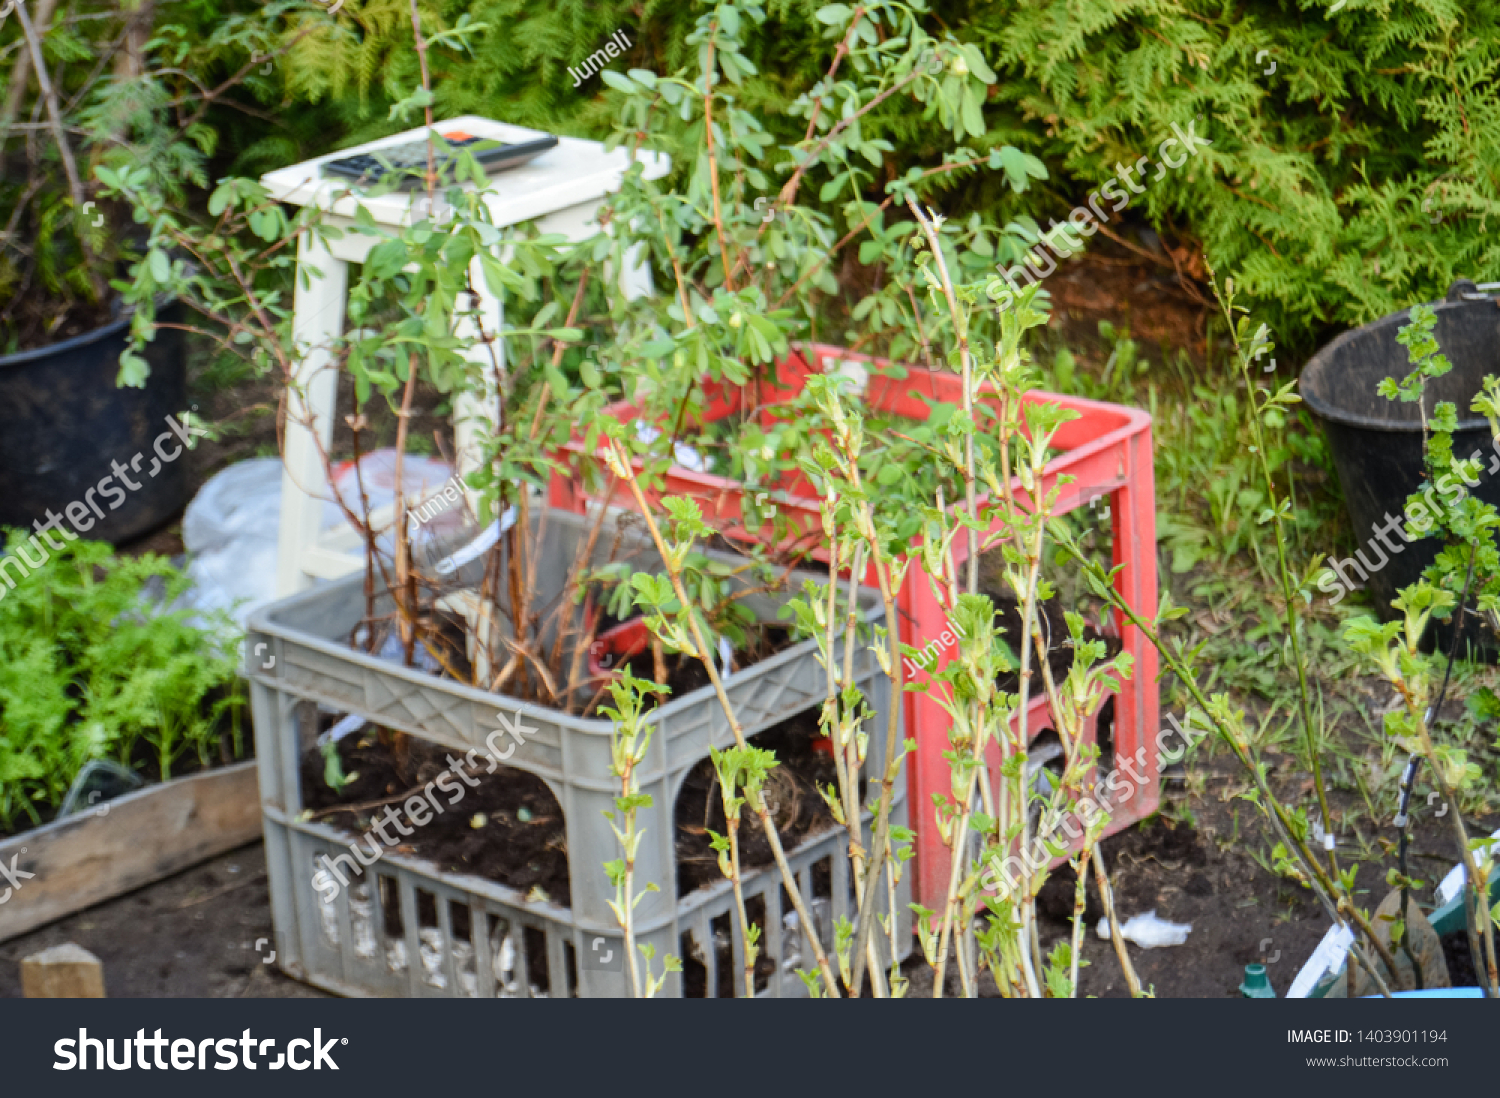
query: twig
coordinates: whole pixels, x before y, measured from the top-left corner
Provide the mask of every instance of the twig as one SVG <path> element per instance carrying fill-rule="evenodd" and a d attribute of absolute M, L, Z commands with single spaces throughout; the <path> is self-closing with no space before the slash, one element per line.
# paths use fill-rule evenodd
<path fill-rule="evenodd" d="M 1103 862 L 1103 849 L 1096 849 L 1092 865 L 1111 935 L 1111 940 L 1132 998 L 1141 998 L 1142 992 L 1139 980 L 1132 963 L 1117 919 L 1110 879 Z"/>
<path fill-rule="evenodd" d="M 11 128 L 11 124 L 19 110 L 29 82 L 32 55 L 28 49 L 20 49 L 12 69 L 4 106 L 0 110 L 0 175 L 4 174 L 5 162 L 4 142 Z M 34 24 L 37 34 L 44 35 L 48 32 L 58 0 L 38 0 Z M 23 41 L 29 46 L 29 37 Z"/>
<path fill-rule="evenodd" d="M 69 140 L 62 122 L 58 101 L 41 48 L 41 44 L 27 12 L 25 0 L 13 0 L 16 13 L 35 68 L 38 85 L 46 110 L 52 132 L 63 166 L 73 204 L 75 217 L 82 217 L 86 200 L 86 195 Z M 86 232 L 80 231 L 77 237 L 84 256 L 87 277 L 94 292 L 95 301 L 100 304 L 107 299 L 108 289 L 97 267 L 97 258 Z"/>
<path fill-rule="evenodd" d="M 711 27 L 707 45 L 707 54 L 704 65 L 704 121 L 708 160 L 708 171 L 713 207 L 713 221 L 720 248 L 722 267 L 725 273 L 725 287 L 731 294 L 735 290 L 733 265 L 724 230 L 718 180 L 718 170 L 714 139 L 713 101 L 715 36 L 718 28 L 716 20 Z"/>
<path fill-rule="evenodd" d="M 657 549 L 666 565 L 669 579 L 685 615 L 697 650 L 695 654 L 707 673 L 739 747 L 745 749 L 748 743 L 733 706 L 728 697 L 710 651 L 704 639 L 681 578 L 680 568 L 676 566 L 635 476 L 629 454 L 610 439 L 607 444 L 612 471 L 628 484 Z M 759 818 L 783 879 L 783 883 L 799 916 L 804 935 L 814 953 L 828 993 L 831 997 L 840 997 L 838 984 L 816 932 L 816 925 L 802 895 L 794 874 L 786 861 L 778 833 L 761 796 L 751 793 L 751 807 Z"/>
<path fill-rule="evenodd" d="M 177 905 L 176 910 L 181 910 L 210 901 L 252 883 L 258 882 L 266 877 L 266 871 L 262 870 L 256 873 L 247 875 L 244 879 L 238 880 L 214 890 L 202 896 L 181 902 Z"/>

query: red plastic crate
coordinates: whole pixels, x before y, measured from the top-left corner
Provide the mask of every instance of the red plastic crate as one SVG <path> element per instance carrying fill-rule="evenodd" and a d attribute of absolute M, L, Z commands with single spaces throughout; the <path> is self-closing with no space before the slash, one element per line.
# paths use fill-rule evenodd
<path fill-rule="evenodd" d="M 1049 492 L 1062 474 L 1076 478 L 1060 493 L 1054 513 L 1067 513 L 1107 493 L 1110 500 L 1114 565 L 1125 565 L 1115 581 L 1119 594 L 1142 618 L 1154 615 L 1157 605 L 1155 508 L 1150 415 L 1138 409 L 1052 393 L 1031 392 L 1026 401 L 1061 405 L 1080 414 L 1057 430 L 1053 445 L 1063 452 L 1047 465 L 1042 489 Z M 810 372 L 836 372 L 847 363 L 868 372 L 864 399 L 872 409 L 925 422 L 930 410 L 918 395 L 940 403 L 961 404 L 961 379 L 950 373 L 905 366 L 906 378 L 887 377 L 888 361 L 826 345 L 803 345 L 776 364 L 774 377 L 736 388 L 705 384 L 704 420 L 711 423 L 747 408 L 767 418 L 800 393 Z M 1117 614 L 1113 629 L 1134 659 L 1134 671 L 1114 699 L 1113 757 L 1134 759 L 1142 780 L 1129 798 L 1105 806 L 1111 811 L 1111 834 L 1153 813 L 1159 803 L 1159 759 L 1153 745 L 1159 725 L 1158 656 L 1141 632 Z M 950 792 L 948 766 L 943 757 L 951 722 L 941 707 L 923 692 L 905 694 L 906 733 L 918 742 L 907 773 L 917 836 L 915 895 L 926 907 L 940 906 L 947 887 L 949 861 L 934 824 L 932 794 Z M 742 510 L 745 485 L 727 478 L 673 466 L 659 489 L 644 493 L 654 507 L 663 495 L 698 499 L 706 521 L 727 538 L 763 542 L 770 530 L 746 527 Z M 903 642 L 922 648 L 945 632 L 947 617 L 919 563 L 910 569 L 897 598 Z M 594 464 L 593 483 L 607 484 L 600 454 L 588 454 L 578 436 L 565 448 L 572 479 L 555 473 L 550 487 L 550 505 L 582 512 L 591 496 L 584 487 L 581 463 Z M 797 497 L 796 477 L 780 484 L 775 506 L 790 528 L 821 540 L 818 499 Z M 1047 699 L 1038 693 L 1027 706 L 1030 737 L 1052 726 Z M 617 483 L 608 504 L 635 510 L 635 501 L 627 486 Z M 606 411 L 626 423 L 639 418 L 638 407 L 621 401 Z M 993 782 L 998 780 L 999 744 L 992 744 L 988 757 Z M 955 539 L 955 566 L 967 560 L 966 538 Z M 934 668 L 956 653 L 956 641 L 940 652 Z M 1012 488 L 1023 506 L 1031 499 L 1017 481 Z M 1088 721 L 1086 735 L 1096 735 L 1097 714 Z M 799 539 L 789 535 L 781 547 L 790 548 Z M 826 551 L 819 546 L 812 555 L 826 561 Z"/>

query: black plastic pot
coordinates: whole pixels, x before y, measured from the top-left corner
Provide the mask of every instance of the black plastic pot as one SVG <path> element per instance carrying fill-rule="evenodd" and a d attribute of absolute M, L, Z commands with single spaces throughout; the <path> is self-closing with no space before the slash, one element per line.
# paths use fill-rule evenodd
<path fill-rule="evenodd" d="M 1322 420 L 1362 557 L 1346 558 L 1345 576 L 1358 583 L 1361 567 L 1368 575 L 1363 581 L 1380 616 L 1390 619 L 1395 613 L 1389 605 L 1401 588 L 1415 582 L 1442 546 L 1435 537 L 1408 543 L 1388 526 L 1423 480 L 1421 419 L 1416 404 L 1388 400 L 1377 393 L 1378 382 L 1388 377 L 1402 379 L 1412 372 L 1407 349 L 1396 342 L 1398 330 L 1410 318 L 1408 309 L 1343 334 L 1318 352 L 1301 373 L 1300 392 L 1313 412 Z M 1487 421 L 1469 410 L 1485 375 L 1500 375 L 1500 300 L 1479 292 L 1473 281 L 1456 281 L 1443 302 L 1433 304 L 1437 319 L 1435 336 L 1454 369 L 1427 386 L 1427 414 L 1439 400 L 1455 403 L 1460 425 L 1453 437 L 1455 454 L 1484 460 L 1478 486 L 1470 489 L 1475 496 L 1500 507 L 1500 450 L 1495 449 Z M 1464 628 L 1465 639 L 1488 649 L 1494 642 L 1493 632 L 1472 614 Z M 1376 533 L 1376 526 L 1388 529 L 1384 542 Z"/>
<path fill-rule="evenodd" d="M 0 357 L 0 525 L 26 528 L 77 501 L 92 525 L 82 536 L 121 543 L 162 525 L 186 504 L 189 482 L 185 448 L 171 461 L 160 461 L 154 443 L 187 405 L 184 347 L 179 330 L 160 328 L 145 354 L 152 370 L 145 388 L 116 388 L 120 354 L 125 349 L 130 319 L 128 315 L 92 332 L 46 347 Z M 158 309 L 159 320 L 172 320 L 180 308 L 176 303 Z M 181 445 L 175 433 L 161 448 L 167 456 Z M 119 462 L 133 490 L 116 477 L 111 463 Z"/>

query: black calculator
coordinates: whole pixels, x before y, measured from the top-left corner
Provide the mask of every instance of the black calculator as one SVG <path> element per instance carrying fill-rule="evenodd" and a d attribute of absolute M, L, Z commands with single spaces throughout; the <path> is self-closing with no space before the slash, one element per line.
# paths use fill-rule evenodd
<path fill-rule="evenodd" d="M 322 165 L 325 174 L 343 177 L 364 186 L 390 181 L 402 192 L 426 189 L 428 164 L 428 142 L 424 139 L 326 162 Z M 503 171 L 523 164 L 557 145 L 559 139 L 552 134 L 512 144 L 489 138 L 480 138 L 461 131 L 441 134 L 451 148 L 445 149 L 435 146 L 433 164 L 438 174 L 438 186 L 453 183 L 452 171 L 459 150 L 468 149 L 486 172 Z"/>

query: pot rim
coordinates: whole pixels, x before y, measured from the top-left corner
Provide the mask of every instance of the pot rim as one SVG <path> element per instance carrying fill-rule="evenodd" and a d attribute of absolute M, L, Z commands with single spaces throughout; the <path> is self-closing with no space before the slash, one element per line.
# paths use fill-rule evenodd
<path fill-rule="evenodd" d="M 1406 424 L 1351 412 L 1330 404 L 1310 389 L 1307 384 L 1310 377 L 1328 368 L 1337 352 L 1347 344 L 1370 335 L 1380 328 L 1397 328 L 1409 318 L 1411 307 L 1404 309 L 1342 333 L 1315 353 L 1300 372 L 1297 391 L 1311 411 L 1321 419 L 1365 430 L 1396 434 L 1421 434 L 1421 422 Z M 1449 310 L 1473 307 L 1495 309 L 1497 299 L 1487 296 L 1482 300 L 1462 299 L 1456 300 L 1446 299 L 1425 304 L 1439 314 Z M 1458 419 L 1455 433 L 1489 428 L 1488 420 L 1481 416 Z"/>
<path fill-rule="evenodd" d="M 120 316 L 104 325 L 65 340 L 18 352 L 8 355 L 0 355 L 0 369 L 28 364 L 47 357 L 66 354 L 116 334 L 132 322 L 134 308 L 126 308 Z M 169 295 L 160 295 L 155 303 L 158 313 L 175 300 Z"/>

